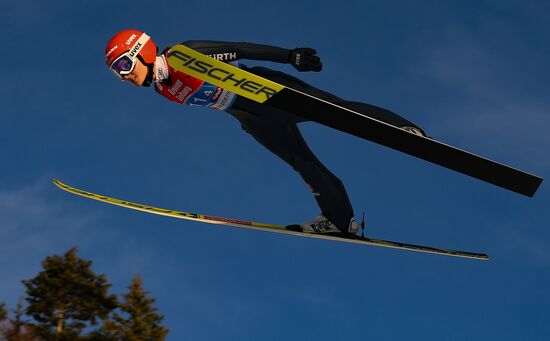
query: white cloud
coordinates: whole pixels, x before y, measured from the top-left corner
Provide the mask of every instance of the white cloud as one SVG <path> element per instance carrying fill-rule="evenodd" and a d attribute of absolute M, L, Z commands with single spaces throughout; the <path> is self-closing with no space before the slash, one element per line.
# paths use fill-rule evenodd
<path fill-rule="evenodd" d="M 109 210 L 108 206 L 83 199 L 63 192 L 55 187 L 48 178 L 40 177 L 35 182 L 0 192 L 0 301 L 6 301 L 9 307 L 13 307 L 24 290 L 21 280 L 34 277 L 41 267 L 41 261 L 52 254 L 62 254 L 74 246 L 78 247 L 80 257 L 93 260 L 92 268 L 97 273 L 105 273 L 115 292 L 121 292 L 135 274 L 157 269 L 156 256 L 162 249 L 162 245 L 158 245 L 150 240 L 145 240 L 136 223 L 134 211 L 130 216 L 123 210 Z M 119 218 L 133 220 L 127 224 L 119 224 Z"/>
<path fill-rule="evenodd" d="M 48 180 L 44 180 L 18 188 L 0 192 L 0 215 L 2 219 L 2 227 L 0 231 L 0 247 L 3 251 L 10 250 L 23 250 L 29 248 L 33 250 L 46 249 L 54 245 L 58 245 L 70 239 L 80 229 L 92 222 L 94 217 L 71 214 L 68 210 L 64 210 L 61 202 L 48 197 L 53 186 L 49 184 Z"/>
<path fill-rule="evenodd" d="M 462 140 L 466 137 L 466 150 L 471 145 L 481 149 L 481 153 L 489 153 L 496 157 L 516 161 L 523 167 L 535 170 L 539 173 L 550 169 L 550 160 L 546 151 L 550 146 L 550 101 L 528 91 L 531 86 L 529 73 L 522 74 L 516 70 L 510 70 L 510 66 L 521 67 L 518 63 L 519 56 L 531 56 L 530 61 L 535 63 L 543 59 L 538 50 L 521 42 L 516 36 L 514 43 L 515 58 L 500 54 L 504 51 L 496 49 L 466 30 L 455 30 L 443 44 L 428 47 L 424 60 L 426 64 L 421 69 L 425 76 L 456 93 L 456 97 L 449 99 L 449 105 L 445 107 L 444 119 L 438 120 L 435 129 L 439 135 Z"/>
<path fill-rule="evenodd" d="M 55 189 L 46 178 L 35 183 L 0 192 L 0 267 L 2 274 L 0 278 L 0 300 L 15 300 L 23 291 L 20 281 L 34 275 L 40 266 L 40 261 L 51 254 L 64 252 L 70 247 L 83 235 L 93 236 L 88 227 L 98 218 L 91 214 L 77 214 L 68 209 L 65 209 L 61 201 L 54 199 L 53 193 Z"/>

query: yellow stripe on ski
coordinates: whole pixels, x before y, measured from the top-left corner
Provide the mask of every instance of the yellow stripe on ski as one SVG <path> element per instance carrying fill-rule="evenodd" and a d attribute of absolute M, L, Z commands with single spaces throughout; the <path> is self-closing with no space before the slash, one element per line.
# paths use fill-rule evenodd
<path fill-rule="evenodd" d="M 287 229 L 287 226 L 276 225 L 219 217 L 165 209 L 114 198 L 78 189 L 65 184 L 58 180 L 52 179 L 53 183 L 61 189 L 72 194 L 118 206 L 153 214 L 176 218 L 196 221 L 204 223 L 216 224 L 256 230 L 267 232 L 272 232 L 310 238 L 374 246 L 434 254 L 483 260 L 487 260 L 488 256 L 484 254 L 470 252 L 436 248 L 418 245 L 389 241 L 363 237 L 351 238 L 340 237 L 331 235 L 314 233 L 306 233 Z"/>
<path fill-rule="evenodd" d="M 262 103 L 286 87 L 233 66 L 205 55 L 183 45 L 176 45 L 169 50 L 167 54 L 167 61 L 169 65 L 189 75 L 199 79 L 218 86 L 227 90 L 260 103 Z"/>
<path fill-rule="evenodd" d="M 151 206 L 127 201 L 93 193 L 72 187 L 63 183 L 56 179 L 52 179 L 53 183 L 61 189 L 70 193 L 91 199 L 127 208 L 154 214 L 189 220 L 204 222 L 214 224 L 231 225 L 231 226 L 256 228 L 279 229 L 287 230 L 285 226 L 274 225 L 220 217 L 210 216 L 199 214 L 166 209 Z"/>

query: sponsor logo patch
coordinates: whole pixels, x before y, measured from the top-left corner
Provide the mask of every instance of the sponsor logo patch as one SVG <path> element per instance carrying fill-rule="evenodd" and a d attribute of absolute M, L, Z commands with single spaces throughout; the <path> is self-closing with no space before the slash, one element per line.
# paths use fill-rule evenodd
<path fill-rule="evenodd" d="M 106 55 L 106 58 L 108 58 L 114 51 L 118 49 L 118 45 L 116 45 L 108 51 Z"/>
<path fill-rule="evenodd" d="M 136 34 L 132 34 L 126 42 L 126 45 L 130 45 L 137 36 Z"/>
<path fill-rule="evenodd" d="M 208 80 L 209 78 L 211 83 L 215 84 L 219 82 L 226 84 L 229 88 L 234 87 L 238 88 L 243 91 L 263 97 L 265 100 L 270 98 L 279 91 L 269 86 L 263 85 L 250 79 L 245 76 L 239 76 L 229 70 L 225 69 L 221 66 L 217 67 L 204 61 L 201 61 L 180 51 L 172 51 L 168 56 L 176 58 L 182 63 L 181 65 L 191 70 L 205 75 Z"/>

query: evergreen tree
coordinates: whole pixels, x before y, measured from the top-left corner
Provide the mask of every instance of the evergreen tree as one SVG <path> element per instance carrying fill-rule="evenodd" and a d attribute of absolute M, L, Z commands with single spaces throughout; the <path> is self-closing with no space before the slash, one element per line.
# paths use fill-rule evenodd
<path fill-rule="evenodd" d="M 26 310 L 27 315 L 33 318 L 36 323 L 30 325 L 43 340 L 69 340 L 73 341 L 80 339 L 82 330 L 91 325 L 96 325 L 99 319 L 104 319 L 117 305 L 116 295 L 108 295 L 108 290 L 110 286 L 107 281 L 105 275 L 96 275 L 91 268 L 92 261 L 83 260 L 77 256 L 77 248 L 73 247 L 62 256 L 57 255 L 49 256 L 42 263 L 43 269 L 36 277 L 22 281 L 26 288 L 28 306 Z"/>
<path fill-rule="evenodd" d="M 115 312 L 110 319 L 105 321 L 103 327 L 105 334 L 117 340 L 130 341 L 163 341 L 168 334 L 169 330 L 161 325 L 164 316 L 158 314 L 158 309 L 153 306 L 155 299 L 148 297 L 149 293 L 143 289 L 142 278 L 138 275 L 133 278 L 131 283 L 127 288 L 130 290 L 123 296 L 124 300 L 120 305 L 123 316 Z"/>
<path fill-rule="evenodd" d="M 7 329 L 9 328 L 8 313 L 6 306 L 4 302 L 0 302 L 0 340 L 6 340 L 4 339 Z"/>
<path fill-rule="evenodd" d="M 32 328 L 30 328 L 27 322 L 23 318 L 25 311 L 23 303 L 23 298 L 21 298 L 16 306 L 15 310 L 11 311 L 15 314 L 14 318 L 10 319 L 8 315 L 8 312 L 4 305 L 3 309 L 0 309 L 4 314 L 0 314 L 0 335 L 4 337 L 6 341 L 33 341 L 38 339 L 34 334 Z M 4 321 L 2 324 L 2 320 Z"/>
<path fill-rule="evenodd" d="M 0 302 L 0 323 L 7 319 L 8 315 L 8 314 L 5 303 L 4 302 Z"/>

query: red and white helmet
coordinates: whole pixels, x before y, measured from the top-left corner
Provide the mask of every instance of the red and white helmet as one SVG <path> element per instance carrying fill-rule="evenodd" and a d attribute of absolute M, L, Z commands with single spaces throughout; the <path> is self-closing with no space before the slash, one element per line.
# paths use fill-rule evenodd
<path fill-rule="evenodd" d="M 154 64 L 156 57 L 157 47 L 151 38 L 144 32 L 137 30 L 123 30 L 111 38 L 106 47 L 105 52 L 105 60 L 108 67 L 119 77 L 129 73 L 134 69 L 136 58 L 140 57 L 145 64 Z"/>

